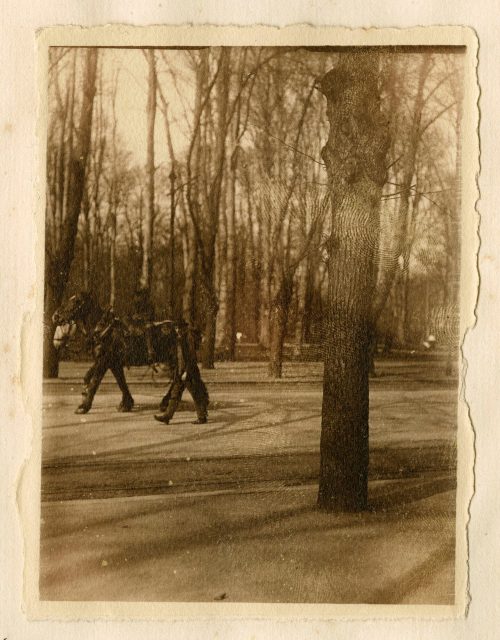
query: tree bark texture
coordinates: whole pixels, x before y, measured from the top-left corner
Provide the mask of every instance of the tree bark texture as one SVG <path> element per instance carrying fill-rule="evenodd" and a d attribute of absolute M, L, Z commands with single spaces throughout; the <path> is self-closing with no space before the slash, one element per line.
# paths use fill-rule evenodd
<path fill-rule="evenodd" d="M 318 84 L 327 101 L 327 113 L 330 125 L 329 137 L 322 151 L 331 187 L 331 207 L 332 229 L 329 244 L 329 277 L 320 455 L 320 476 L 318 504 L 321 508 L 337 511 L 358 511 L 367 508 L 369 411 L 369 343 L 371 306 L 374 284 L 374 258 L 378 241 L 380 200 L 386 176 L 385 162 L 388 145 L 387 121 L 381 112 L 378 82 L 378 55 L 370 51 L 341 54 L 337 66 L 326 74 Z"/>

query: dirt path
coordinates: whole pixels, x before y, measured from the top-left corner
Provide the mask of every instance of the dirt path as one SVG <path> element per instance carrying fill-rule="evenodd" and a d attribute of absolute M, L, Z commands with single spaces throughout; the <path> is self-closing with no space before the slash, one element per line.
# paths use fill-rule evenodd
<path fill-rule="evenodd" d="M 370 513 L 332 516 L 315 510 L 321 412 L 321 367 L 312 363 L 287 365 L 284 381 L 267 382 L 263 363 L 226 364 L 205 374 L 212 399 L 209 425 L 191 425 L 194 415 L 189 396 L 169 426 L 160 425 L 151 418 L 166 381 L 151 381 L 143 369 L 128 373 L 137 408 L 130 414 L 118 414 L 113 408 L 120 397 L 111 379 L 105 381 L 90 415 L 74 415 L 84 365 L 63 365 L 61 379 L 45 385 L 42 482 L 41 592 L 44 598 L 123 600 L 212 600 L 224 592 L 231 601 L 332 602 L 451 602 L 453 593 L 455 472 L 455 393 L 453 381 L 436 378 L 438 363 L 391 363 L 379 368 L 381 375 L 371 383 Z"/>

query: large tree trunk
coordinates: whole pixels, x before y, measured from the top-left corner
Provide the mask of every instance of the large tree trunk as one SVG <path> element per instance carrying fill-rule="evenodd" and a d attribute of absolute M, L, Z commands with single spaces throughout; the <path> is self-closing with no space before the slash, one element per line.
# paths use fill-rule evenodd
<path fill-rule="evenodd" d="M 45 335 L 44 346 L 44 376 L 49 377 L 57 377 L 58 372 L 57 361 L 57 354 L 52 343 L 52 338 L 55 328 L 52 322 L 52 314 L 61 303 L 64 293 L 74 255 L 74 248 L 85 183 L 86 164 L 90 146 L 93 105 L 96 84 L 97 52 L 96 48 L 88 48 L 86 54 L 86 59 L 83 83 L 83 94 L 79 125 L 74 146 L 71 150 L 68 166 L 69 176 L 68 182 L 67 209 L 61 228 L 59 245 L 55 248 L 57 252 L 55 256 L 46 255 L 47 264 L 45 269 L 46 279 L 45 284 L 44 331 Z"/>
<path fill-rule="evenodd" d="M 154 139 L 156 108 L 156 76 L 155 53 L 153 49 L 149 49 L 146 54 L 148 62 L 148 88 L 147 111 L 147 160 L 146 169 L 147 191 L 147 209 L 144 230 L 144 242 L 142 266 L 141 279 L 141 286 L 151 289 L 152 279 L 153 230 L 155 210 L 155 187 L 154 146 Z"/>
<path fill-rule="evenodd" d="M 329 137 L 322 151 L 332 191 L 332 229 L 329 247 L 329 278 L 322 416 L 320 477 L 318 503 L 321 508 L 337 511 L 357 511 L 367 508 L 368 470 L 369 364 L 369 343 L 371 304 L 374 282 L 374 254 L 378 240 L 380 199 L 386 176 L 385 162 L 388 140 L 386 119 L 381 115 L 378 82 L 378 55 L 371 52 L 341 54 L 338 65 L 322 78 L 319 87 L 327 99 L 327 112 L 330 125 Z"/>

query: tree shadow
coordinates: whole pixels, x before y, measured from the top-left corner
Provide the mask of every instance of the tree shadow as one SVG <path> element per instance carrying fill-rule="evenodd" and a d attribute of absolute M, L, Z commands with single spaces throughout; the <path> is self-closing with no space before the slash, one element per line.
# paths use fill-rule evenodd
<path fill-rule="evenodd" d="M 261 422 L 234 429 L 233 426 L 242 422 L 253 421 L 263 412 L 259 409 L 256 413 L 239 416 L 232 413 L 222 416 L 222 421 L 217 420 L 216 425 L 221 421 L 220 425 L 211 427 L 211 423 L 201 426 L 192 426 L 190 421 L 186 426 L 189 431 L 186 435 L 170 438 L 149 444 L 138 445 L 105 451 L 96 456 L 84 455 L 72 456 L 44 462 L 43 466 L 48 467 L 54 464 L 61 466 L 80 464 L 85 465 L 91 461 L 93 467 L 103 461 L 120 456 L 129 456 L 133 457 L 137 455 L 155 451 L 163 447 L 202 441 L 206 442 L 222 436 L 232 436 L 275 427 L 273 422 Z M 279 422 L 280 426 L 287 426 L 319 416 L 319 411 L 315 413 L 290 420 Z M 162 429 L 170 430 L 183 424 L 176 421 L 167 426 L 153 424 L 155 430 Z M 224 445 L 221 441 L 221 457 L 224 453 Z M 188 456 L 189 451 L 185 451 Z"/>
<path fill-rule="evenodd" d="M 386 520 L 388 524 L 400 517 L 399 512 L 420 501 L 454 489 L 456 484 L 452 478 L 435 478 L 428 480 L 394 480 L 372 486 L 370 493 L 370 510 L 359 513 L 333 513 L 319 510 L 315 503 L 315 485 L 307 485 L 300 495 L 296 490 L 271 489 L 259 493 L 258 514 L 248 510 L 248 505 L 235 506 L 230 496 L 192 496 L 167 499 L 141 509 L 137 512 L 93 522 L 92 527 L 97 528 L 107 524 L 129 523 L 131 531 L 130 537 L 125 532 L 118 537 L 113 550 L 106 549 L 106 558 L 111 566 L 119 566 L 124 556 L 128 559 L 128 571 L 153 560 L 160 561 L 174 556 L 181 558 L 207 548 L 219 549 L 228 544 L 234 554 L 236 544 L 260 540 L 265 540 L 278 549 L 287 544 L 291 535 L 304 535 L 304 545 L 307 545 L 307 534 L 335 531 L 347 535 L 362 535 L 367 524 L 383 527 Z M 411 569 L 401 579 L 374 591 L 365 601 L 383 603 L 398 602 L 432 575 L 435 562 L 448 563 L 453 559 L 453 548 L 448 539 L 448 533 L 444 533 L 442 546 L 421 566 Z M 147 538 L 134 532 L 134 525 L 140 526 L 150 516 L 161 518 L 161 514 L 175 508 L 194 513 L 204 504 L 203 516 L 199 518 L 180 515 L 178 523 L 189 522 L 190 526 L 183 529 L 159 527 L 150 522 Z M 85 573 L 87 560 L 83 559 L 72 566 L 72 571 Z M 45 589 L 57 580 L 55 572 L 44 577 Z M 410 512 L 420 519 L 421 509 L 413 506 Z M 62 528 L 60 535 L 65 536 L 77 529 Z M 224 499 L 233 505 L 225 516 Z M 107 593 L 97 593 L 95 599 L 109 599 Z M 444 515 L 452 517 L 453 508 L 445 509 Z M 107 585 L 114 593 L 118 585 Z M 248 496 L 248 500 L 256 500 L 254 496 Z"/>
<path fill-rule="evenodd" d="M 447 477 L 442 477 L 418 480 L 411 482 L 398 480 L 394 481 L 393 486 L 388 488 L 386 482 L 371 487 L 369 498 L 369 510 L 372 512 L 398 512 L 405 509 L 409 504 L 443 493 L 456 490 L 456 478 L 449 476 Z"/>

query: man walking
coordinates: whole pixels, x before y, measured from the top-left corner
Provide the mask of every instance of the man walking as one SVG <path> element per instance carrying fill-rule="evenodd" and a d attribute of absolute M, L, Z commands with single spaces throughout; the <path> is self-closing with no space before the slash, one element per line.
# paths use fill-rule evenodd
<path fill-rule="evenodd" d="M 197 419 L 193 424 L 203 424 L 207 423 L 209 397 L 207 389 L 202 379 L 197 362 L 196 350 L 197 346 L 197 336 L 195 331 L 189 329 L 188 325 L 183 319 L 176 324 L 177 344 L 177 364 L 172 384 L 167 395 L 168 403 L 165 411 L 161 414 L 155 415 L 155 419 L 166 424 L 170 422 L 181 400 L 183 392 L 187 388 L 194 400 L 197 415 Z"/>

